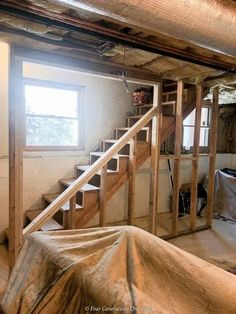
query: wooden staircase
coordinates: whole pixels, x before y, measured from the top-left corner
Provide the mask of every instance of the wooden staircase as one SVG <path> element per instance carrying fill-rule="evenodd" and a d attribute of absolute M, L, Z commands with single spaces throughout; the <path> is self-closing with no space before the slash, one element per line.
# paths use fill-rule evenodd
<path fill-rule="evenodd" d="M 106 166 L 98 170 L 87 183 L 81 186 L 73 198 L 68 201 L 50 218 L 47 221 L 41 228 L 41 230 L 55 230 L 77 228 L 83 228 L 99 210 L 104 197 L 101 193 L 102 175 L 105 175 L 105 197 L 106 201 L 110 199 L 129 178 L 130 141 L 128 142 L 108 161 Z M 103 157 L 105 153 L 123 137 L 143 116 L 152 109 L 152 105 L 142 105 L 133 107 L 135 112 L 125 117 L 125 126 L 114 129 L 114 138 L 110 139 L 103 139 L 101 143 L 101 151 L 90 152 L 90 164 L 86 165 L 75 165 L 75 178 L 60 179 L 61 193 L 45 194 L 43 196 L 43 210 L 25 211 L 26 219 L 27 223 L 34 221 L 36 217 L 44 211 L 50 204 L 54 204 L 56 199 L 60 203 L 61 194 L 64 191 L 69 187 L 73 187 L 77 179 L 87 173 L 91 166 Z M 162 96 L 162 106 L 166 108 L 169 106 L 173 112 L 162 116 L 161 141 L 162 143 L 173 133 L 175 126 L 175 118 L 174 113 L 176 101 L 176 84 L 171 87 L 167 87 Z M 136 133 L 136 169 L 140 167 L 151 154 L 151 141 L 152 119 Z M 191 86 L 186 89 L 186 96 L 183 105 L 183 117 L 185 117 L 195 108 L 195 87 Z"/>

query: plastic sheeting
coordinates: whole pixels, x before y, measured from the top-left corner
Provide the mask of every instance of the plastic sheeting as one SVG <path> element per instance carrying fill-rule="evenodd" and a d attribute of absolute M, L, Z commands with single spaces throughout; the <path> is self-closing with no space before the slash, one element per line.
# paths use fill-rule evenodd
<path fill-rule="evenodd" d="M 132 313 L 159 314 L 176 313 L 187 314 L 192 313 L 223 314 L 236 314 L 236 283 L 235 276 L 192 255 L 138 228 L 124 226 L 126 227 L 114 227 L 52 232 L 40 232 L 30 235 L 25 242 L 11 276 L 2 304 L 3 311 L 8 314 L 28 314 L 32 313 L 51 314 L 66 313 L 70 314 L 83 313 Z"/>
<path fill-rule="evenodd" d="M 215 186 L 214 207 L 214 211 L 219 213 L 224 217 L 231 220 L 236 221 L 236 178 L 225 173 L 219 170 L 218 169 L 215 173 Z"/>

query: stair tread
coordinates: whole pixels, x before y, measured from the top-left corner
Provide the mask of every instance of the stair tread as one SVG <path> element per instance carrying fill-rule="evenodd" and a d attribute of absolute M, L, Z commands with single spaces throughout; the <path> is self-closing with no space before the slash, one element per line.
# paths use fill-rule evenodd
<path fill-rule="evenodd" d="M 115 143 L 119 140 L 117 139 L 103 139 L 102 142 L 113 143 Z M 144 141 L 137 141 L 137 144 L 142 144 L 140 145 L 145 144 L 148 142 Z M 129 144 L 128 142 L 127 144 Z"/>
<path fill-rule="evenodd" d="M 177 90 L 172 90 L 174 91 L 163 92 L 162 95 L 168 95 L 173 94 L 177 94 Z"/>
<path fill-rule="evenodd" d="M 81 165 L 75 167 L 77 168 L 77 169 L 85 171 L 92 166 L 90 165 L 85 165 L 79 166 Z M 119 173 L 117 171 L 113 170 L 107 169 L 107 174 Z M 101 170 L 100 170 L 96 173 L 100 175 L 101 174 Z"/>
<path fill-rule="evenodd" d="M 144 116 L 142 115 L 128 115 L 124 118 L 128 118 L 126 119 L 131 118 L 140 118 Z"/>
<path fill-rule="evenodd" d="M 171 105 L 176 103 L 175 99 L 174 101 L 168 101 L 160 103 L 164 106 L 167 105 Z"/>
<path fill-rule="evenodd" d="M 107 152 L 102 152 L 98 151 L 100 152 L 90 152 L 90 155 L 101 157 L 102 155 L 106 153 Z M 115 155 L 111 158 L 115 158 L 116 159 L 120 157 L 122 158 L 126 158 L 130 156 L 122 154 L 121 154 L 117 154 Z"/>
<path fill-rule="evenodd" d="M 120 128 L 116 128 L 114 129 L 119 131 L 120 130 L 128 130 L 132 128 L 130 127 L 121 127 Z M 150 127 L 144 127 L 140 130 L 147 130 L 148 132 L 149 128 Z"/>
<path fill-rule="evenodd" d="M 161 116 L 166 117 L 171 117 L 175 118 L 176 115 L 174 114 L 164 114 Z"/>
<path fill-rule="evenodd" d="M 48 193 L 50 194 L 45 194 L 43 195 L 43 199 L 44 199 L 50 203 L 54 201 L 60 194 L 61 193 Z M 61 210 L 66 211 L 68 211 L 70 208 L 69 201 L 65 203 L 61 208 Z M 82 209 L 84 208 L 80 205 L 78 204 L 77 203 L 75 209 L 77 210 Z"/>
<path fill-rule="evenodd" d="M 50 218 L 41 228 L 42 231 L 48 231 L 59 230 L 63 230 L 64 228 L 56 221 L 52 218 Z M 33 221 L 39 214 L 43 212 L 43 210 L 29 210 L 25 212 L 26 217 L 31 221 Z"/>
<path fill-rule="evenodd" d="M 96 191 L 100 190 L 100 188 L 95 186 L 88 183 L 85 184 L 85 185 L 80 188 L 80 191 L 84 192 L 89 191 Z M 64 179 L 60 180 L 61 183 L 67 186 L 71 185 L 76 179 L 75 178 L 72 178 L 68 179 Z"/>
<path fill-rule="evenodd" d="M 153 107 L 153 104 L 138 104 L 134 103 L 134 105 L 133 103 L 134 107 L 140 107 L 145 108 L 149 108 Z"/>

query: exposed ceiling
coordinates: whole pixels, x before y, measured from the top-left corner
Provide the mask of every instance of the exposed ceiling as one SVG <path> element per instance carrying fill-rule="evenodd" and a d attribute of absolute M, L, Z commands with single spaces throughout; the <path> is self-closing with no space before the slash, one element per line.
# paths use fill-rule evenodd
<path fill-rule="evenodd" d="M 103 0 L 99 1 L 88 0 L 84 1 L 66 0 L 25 0 L 21 1 L 11 0 L 1 0 L 0 5 L 0 38 L 9 42 L 13 42 L 21 45 L 73 56 L 114 65 L 121 70 L 136 70 L 150 77 L 160 76 L 171 79 L 178 79 L 182 78 L 188 81 L 196 83 L 209 78 L 225 75 L 229 72 L 236 73 L 235 67 L 236 63 L 235 44 L 236 27 L 234 23 L 236 8 L 236 4 L 229 0 L 215 0 L 209 1 L 201 0 L 202 8 L 197 8 L 198 0 L 188 1 L 184 0 L 172 1 L 141 1 L 127 0 L 107 1 Z M 227 32 L 221 28 L 223 24 L 228 26 Z M 181 11 L 184 4 L 187 11 Z M 204 18 L 198 15 L 205 12 Z M 152 30 L 158 28 L 158 32 Z M 171 39 L 170 32 L 174 38 Z M 218 45 L 221 39 L 221 46 Z M 228 36 L 223 36 L 226 32 Z"/>

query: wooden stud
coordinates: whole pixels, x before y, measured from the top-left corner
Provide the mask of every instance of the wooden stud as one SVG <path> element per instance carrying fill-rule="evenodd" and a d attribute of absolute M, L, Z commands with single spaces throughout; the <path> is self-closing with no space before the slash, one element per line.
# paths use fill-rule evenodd
<path fill-rule="evenodd" d="M 10 67 L 10 88 L 9 111 L 9 249 L 10 269 L 14 266 L 17 257 L 23 242 L 23 170 L 23 154 L 22 149 L 23 145 L 22 126 L 23 91 L 22 70 L 22 62 L 14 56 L 14 48 L 11 46 Z"/>
<path fill-rule="evenodd" d="M 69 229 L 75 229 L 75 218 L 76 202 L 76 195 L 72 197 L 69 202 Z"/>
<path fill-rule="evenodd" d="M 197 201 L 197 197 L 198 175 L 199 153 L 200 132 L 201 128 L 201 113 L 202 109 L 203 91 L 203 86 L 199 84 L 196 88 L 196 101 L 195 118 L 194 139 L 193 152 L 192 169 L 191 190 L 191 194 L 190 215 L 190 229 L 191 231 L 195 231 L 196 227 L 196 223 Z"/>
<path fill-rule="evenodd" d="M 104 227 L 106 224 L 106 213 L 107 195 L 107 164 L 103 166 L 101 170 L 100 183 L 100 194 L 99 213 L 99 225 L 100 227 Z"/>
<path fill-rule="evenodd" d="M 183 99 L 184 83 L 181 79 L 177 83 L 177 95 L 176 110 L 175 133 L 175 157 L 174 161 L 173 180 L 174 185 L 173 192 L 173 199 L 172 222 L 172 235 L 176 235 L 178 232 L 178 224 L 179 202 L 179 198 L 180 176 L 180 168 L 182 137 L 182 132 L 183 116 L 182 109 Z"/>
<path fill-rule="evenodd" d="M 132 140 L 130 142 L 129 164 L 129 170 L 128 168 L 129 173 L 128 176 L 129 180 L 128 185 L 128 224 L 130 225 L 134 225 L 134 221 L 135 201 L 135 182 L 136 162 L 136 155 L 137 139 L 135 135 Z"/>
<path fill-rule="evenodd" d="M 151 143 L 151 165 L 150 188 L 150 201 L 149 207 L 150 205 L 149 226 L 149 232 L 156 235 L 157 229 L 157 216 L 158 196 L 159 170 L 160 148 L 160 139 L 161 131 L 160 133 L 161 125 L 161 85 L 154 85 L 153 102 L 153 106 L 158 108 L 155 116 L 154 116 L 152 120 Z"/>
<path fill-rule="evenodd" d="M 209 162 L 208 183 L 207 209 L 207 225 L 211 227 L 212 225 L 213 210 L 214 196 L 214 192 L 215 170 L 216 157 L 217 137 L 218 116 L 219 98 L 219 87 L 215 87 L 213 90 L 213 99 L 211 117 L 210 139 L 209 140 L 210 151 Z"/>

